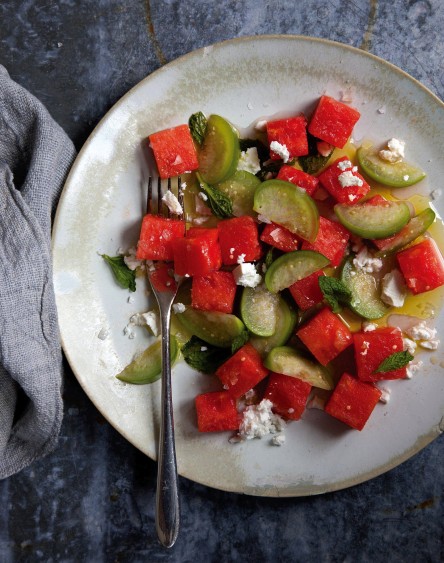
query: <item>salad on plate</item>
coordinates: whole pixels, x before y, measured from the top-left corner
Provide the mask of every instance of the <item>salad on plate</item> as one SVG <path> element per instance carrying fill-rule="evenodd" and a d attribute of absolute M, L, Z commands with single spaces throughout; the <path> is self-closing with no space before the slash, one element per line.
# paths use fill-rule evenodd
<path fill-rule="evenodd" d="M 358 147 L 351 136 L 361 114 L 349 104 L 323 94 L 310 117 L 300 113 L 280 119 L 258 120 L 248 138 L 241 138 L 237 129 L 225 117 L 197 112 L 184 124 L 150 134 L 148 140 L 161 179 L 179 178 L 177 193 L 167 192 L 163 200 L 169 216 L 145 214 L 134 250 L 115 257 L 104 256 L 120 284 L 134 292 L 143 268 L 156 269 L 159 287 L 168 287 L 183 279 L 173 310 L 171 347 L 172 361 L 186 361 L 192 368 L 218 380 L 220 390 L 198 394 L 195 399 L 196 432 L 228 432 L 232 442 L 269 435 L 274 445 L 283 445 L 285 424 L 301 419 L 306 408 L 317 408 L 360 432 L 379 403 L 390 400 L 384 381 L 408 379 L 423 365 L 416 353 L 434 350 L 440 345 L 433 323 L 441 300 L 444 281 L 444 262 L 438 243 L 441 237 L 440 222 L 425 195 L 404 196 L 404 189 L 423 180 L 425 171 L 405 157 L 408 148 L 400 138 L 387 139 L 380 145 L 365 139 Z M 160 377 L 160 342 L 159 338 L 116 376 L 127 384 L 150 384 Z M 158 338 L 158 314 L 155 309 L 138 314 L 133 323 L 143 325 Z"/>

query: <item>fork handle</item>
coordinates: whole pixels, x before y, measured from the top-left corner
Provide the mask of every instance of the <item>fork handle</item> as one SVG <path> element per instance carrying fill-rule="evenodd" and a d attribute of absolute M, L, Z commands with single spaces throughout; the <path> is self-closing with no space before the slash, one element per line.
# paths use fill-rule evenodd
<path fill-rule="evenodd" d="M 170 341 L 170 309 L 167 314 L 161 315 L 162 353 L 161 407 L 161 420 L 159 438 L 158 465 L 156 500 L 156 528 L 160 542 L 166 547 L 172 547 L 178 537 L 180 514 L 179 503 L 178 480 L 175 448 L 173 414 L 171 382 Z"/>

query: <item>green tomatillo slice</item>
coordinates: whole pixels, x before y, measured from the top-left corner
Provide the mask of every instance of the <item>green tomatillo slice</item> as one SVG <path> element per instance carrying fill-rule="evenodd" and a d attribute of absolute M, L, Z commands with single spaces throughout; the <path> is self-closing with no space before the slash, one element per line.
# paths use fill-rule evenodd
<path fill-rule="evenodd" d="M 270 221 L 286 228 L 293 233 L 310 242 L 314 242 L 316 238 L 319 226 L 319 215 L 317 207 L 313 199 L 301 188 L 289 182 L 281 180 L 267 180 L 260 185 L 256 190 L 254 197 L 254 210 L 259 214 L 266 218 Z"/>
<path fill-rule="evenodd" d="M 389 162 L 383 159 L 379 155 L 379 151 L 372 145 L 364 145 L 359 148 L 357 152 L 357 158 L 359 166 L 366 175 L 376 181 L 384 185 L 397 188 L 406 187 L 415 184 L 424 178 L 426 175 L 422 169 L 402 160 L 395 162 Z"/>
<path fill-rule="evenodd" d="M 198 170 L 203 181 L 209 184 L 215 184 L 223 181 L 232 175 L 236 170 L 240 155 L 239 140 L 238 133 L 230 123 L 223 118 L 217 115 L 211 115 L 208 119 L 205 135 L 202 145 L 198 152 L 198 156 L 199 166 Z"/>
<path fill-rule="evenodd" d="M 354 205 L 336 204 L 334 208 L 335 213 L 341 224 L 347 228 L 352 233 L 367 239 L 378 239 L 388 237 L 398 232 L 407 224 L 410 219 L 410 209 L 407 203 L 399 201 L 384 201 L 376 204 L 369 202 L 358 203 Z"/>
<path fill-rule="evenodd" d="M 327 266 L 330 261 L 323 255 L 318 252 L 309 250 L 299 250 L 291 252 L 285 253 L 274 261 L 267 270 L 265 276 L 265 284 L 269 291 L 276 293 L 284 289 L 289 287 L 294 283 Z"/>

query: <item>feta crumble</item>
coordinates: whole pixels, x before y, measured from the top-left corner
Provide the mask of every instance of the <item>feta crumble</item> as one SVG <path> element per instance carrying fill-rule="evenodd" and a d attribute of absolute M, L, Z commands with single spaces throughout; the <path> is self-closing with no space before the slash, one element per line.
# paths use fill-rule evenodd
<path fill-rule="evenodd" d="M 345 171 L 352 168 L 352 164 L 350 160 L 343 160 L 345 161 L 340 161 L 337 165 L 337 166 L 341 171 Z"/>
<path fill-rule="evenodd" d="M 340 184 L 343 188 L 354 186 L 359 186 L 359 187 L 363 185 L 363 180 L 354 174 L 352 170 L 348 170 L 343 172 L 338 176 L 338 180 Z"/>
<path fill-rule="evenodd" d="M 182 313 L 186 310 L 186 306 L 182 303 L 176 303 L 172 306 L 174 313 L 178 314 Z"/>
<path fill-rule="evenodd" d="M 419 346 L 426 349 L 432 350 L 436 350 L 440 344 L 440 340 L 436 338 L 437 334 L 437 329 L 431 328 L 426 325 L 425 321 L 421 321 L 421 322 L 409 328 L 405 331 L 408 336 L 412 339 L 418 342 Z"/>
<path fill-rule="evenodd" d="M 267 399 L 263 399 L 258 405 L 251 405 L 247 407 L 243 413 L 243 417 L 239 429 L 239 435 L 244 439 L 248 440 L 256 438 L 261 438 L 269 434 L 277 434 L 283 432 L 285 428 L 285 422 L 280 416 L 273 413 L 272 410 L 273 403 Z"/>
<path fill-rule="evenodd" d="M 171 191 L 167 191 L 162 198 L 162 200 L 167 206 L 171 213 L 178 215 L 184 214 L 183 213 L 183 209 L 179 202 L 177 198 Z"/>
<path fill-rule="evenodd" d="M 131 316 L 127 328 L 131 331 L 131 327 L 138 326 L 148 326 L 151 330 L 154 336 L 158 336 L 160 331 L 159 330 L 159 320 L 158 315 L 156 311 L 152 310 L 144 313 L 137 313 Z"/>
<path fill-rule="evenodd" d="M 382 259 L 374 257 L 366 246 L 363 246 L 357 254 L 353 260 L 353 265 L 358 269 L 363 271 L 367 273 L 371 273 L 379 271 L 383 265 Z"/>
<path fill-rule="evenodd" d="M 261 283 L 262 278 L 257 272 L 254 264 L 250 263 L 240 263 L 232 272 L 237 285 L 254 288 Z"/>
<path fill-rule="evenodd" d="M 407 379 L 411 379 L 416 373 L 418 371 L 422 368 L 423 364 L 423 362 L 419 360 L 420 361 L 414 362 L 410 362 L 407 367 L 406 370 L 406 377 Z"/>
<path fill-rule="evenodd" d="M 239 160 L 237 169 L 242 171 L 246 171 L 255 174 L 261 170 L 260 163 L 258 153 L 256 147 L 251 147 L 244 151 L 241 152 Z"/>
<path fill-rule="evenodd" d="M 135 247 L 131 247 L 127 252 L 127 254 L 123 256 L 124 261 L 128 268 L 133 271 L 137 269 L 138 268 L 143 268 L 144 266 L 143 261 L 136 259 L 136 249 Z"/>
<path fill-rule="evenodd" d="M 383 150 L 379 151 L 379 155 L 381 159 L 385 160 L 392 163 L 401 161 L 405 155 L 405 142 L 392 137 L 387 143 L 388 148 Z"/>
<path fill-rule="evenodd" d="M 290 159 L 290 154 L 288 148 L 284 145 L 276 141 L 272 141 L 270 144 L 270 149 L 282 159 L 284 163 L 287 163 Z"/>
<path fill-rule="evenodd" d="M 381 387 L 383 388 L 380 388 L 381 394 L 379 401 L 384 404 L 388 404 L 390 400 L 391 396 L 391 392 L 389 389 L 385 388 Z"/>
<path fill-rule="evenodd" d="M 376 324 L 371 322 L 366 321 L 362 323 L 362 328 L 363 332 L 370 332 L 376 330 L 377 326 Z"/>
<path fill-rule="evenodd" d="M 402 307 L 407 295 L 407 288 L 403 276 L 399 270 L 395 269 L 383 276 L 382 283 L 381 298 L 383 302 L 392 307 Z"/>
<path fill-rule="evenodd" d="M 403 346 L 405 351 L 407 351 L 412 355 L 414 355 L 416 351 L 417 347 L 416 342 L 413 340 L 409 338 L 403 338 Z"/>
<path fill-rule="evenodd" d="M 282 446 L 285 442 L 286 438 L 284 434 L 278 434 L 274 436 L 273 436 L 271 440 L 272 445 L 277 446 Z"/>

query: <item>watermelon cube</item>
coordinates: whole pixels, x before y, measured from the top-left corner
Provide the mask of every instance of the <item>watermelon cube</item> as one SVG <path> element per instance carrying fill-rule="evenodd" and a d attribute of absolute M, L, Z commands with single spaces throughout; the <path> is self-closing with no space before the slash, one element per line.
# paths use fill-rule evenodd
<path fill-rule="evenodd" d="M 217 311 L 227 313 L 232 313 L 237 286 L 234 278 L 231 272 L 221 271 L 214 271 L 204 275 L 193 277 L 191 292 L 191 304 L 193 308 L 206 311 Z"/>
<path fill-rule="evenodd" d="M 139 260 L 163 260 L 168 261 L 173 260 L 173 254 L 172 241 L 179 238 L 183 238 L 185 234 L 185 225 L 182 220 L 172 219 L 154 215 L 148 214 L 143 217 L 139 239 L 137 247 L 136 258 Z"/>
<path fill-rule="evenodd" d="M 269 399 L 273 404 L 273 411 L 286 419 L 293 420 L 299 420 L 304 412 L 307 400 L 311 390 L 311 385 L 298 378 L 276 373 L 271 373 L 269 377 L 265 393 L 264 398 Z"/>
<path fill-rule="evenodd" d="M 266 225 L 260 237 L 260 240 L 282 251 L 287 252 L 297 250 L 299 245 L 300 239 L 294 234 L 286 228 L 276 224 L 271 223 Z"/>
<path fill-rule="evenodd" d="M 291 160 L 296 157 L 308 154 L 308 144 L 306 126 L 306 117 L 302 114 L 295 117 L 267 122 L 267 134 L 269 144 L 276 142 L 286 147 L 288 154 L 288 158 L 283 161 Z M 272 160 L 278 160 L 283 157 L 272 150 L 270 150 L 270 156 Z"/>
<path fill-rule="evenodd" d="M 186 172 L 195 170 L 199 167 L 197 154 L 191 134 L 189 130 L 188 125 L 184 124 L 154 133 L 149 136 L 149 143 L 154 155 L 158 169 L 161 178 L 167 178 L 179 175 Z"/>
<path fill-rule="evenodd" d="M 222 264 L 221 255 L 221 250 L 218 241 L 218 232 L 216 228 L 214 229 L 201 229 L 206 232 L 199 233 L 197 236 L 187 236 L 183 238 L 174 240 L 172 244 L 173 248 L 174 268 L 176 274 L 183 276 L 196 276 L 206 274 L 214 270 L 218 270 Z"/>
<path fill-rule="evenodd" d="M 363 382 L 344 372 L 325 406 L 325 412 L 338 419 L 355 429 L 361 431 L 372 413 L 382 394 L 378 388 L 371 384 Z"/>
<path fill-rule="evenodd" d="M 399 368 L 388 372 L 380 373 L 375 373 L 381 363 L 394 353 L 403 351 L 404 347 L 402 334 L 399 328 L 395 327 L 383 327 L 372 331 L 355 333 L 353 337 L 355 352 L 355 358 L 358 378 L 363 381 L 372 382 L 383 380 L 401 379 L 406 377 L 406 367 Z"/>
<path fill-rule="evenodd" d="M 320 183 L 339 203 L 350 204 L 356 203 L 366 195 L 370 189 L 369 185 L 353 165 L 348 158 L 344 156 L 336 160 L 318 176 Z"/>
<path fill-rule="evenodd" d="M 348 327 L 343 323 L 341 319 L 328 308 L 324 308 L 307 322 L 296 334 L 320 363 L 325 366 L 336 357 L 352 343 L 353 337 Z"/>
<path fill-rule="evenodd" d="M 251 262 L 260 258 L 261 254 L 261 248 L 259 240 L 257 225 L 252 217 L 246 216 L 242 216 L 220 221 L 218 225 L 219 233 L 219 240 L 222 256 L 223 265 L 234 265 L 238 263 L 240 256 L 246 262 Z"/>
<path fill-rule="evenodd" d="M 319 179 L 301 170 L 291 167 L 293 166 L 283 165 L 278 172 L 277 179 L 284 180 L 292 183 L 302 188 L 311 196 L 317 188 L 319 184 Z"/>
<path fill-rule="evenodd" d="M 402 273 L 406 281 L 407 286 L 415 295 L 432 290 L 444 284 L 444 260 L 437 245 L 433 239 L 427 238 L 421 242 L 397 253 L 396 257 Z"/>
<path fill-rule="evenodd" d="M 237 411 L 235 399 L 230 394 L 224 391 L 206 393 L 199 395 L 195 398 L 195 402 L 197 417 L 198 430 L 201 432 L 230 431 L 239 429 L 239 416 Z"/>
<path fill-rule="evenodd" d="M 224 387 L 232 397 L 238 398 L 257 385 L 263 379 L 268 375 L 268 371 L 264 366 L 259 353 L 249 342 L 242 347 L 216 370 L 216 375 L 221 381 Z"/>
<path fill-rule="evenodd" d="M 323 295 L 319 285 L 319 277 L 324 274 L 323 270 L 319 270 L 308 276 L 297 281 L 288 288 L 293 298 L 300 309 L 304 311 L 323 301 Z"/>
<path fill-rule="evenodd" d="M 344 257 L 350 235 L 349 231 L 345 227 L 338 223 L 330 220 L 321 216 L 319 219 L 319 228 L 317 236 L 313 244 L 305 240 L 302 245 L 302 250 L 314 250 L 326 256 L 330 261 L 331 265 L 335 267 L 340 265 Z"/>
<path fill-rule="evenodd" d="M 350 106 L 336 100 L 324 94 L 320 99 L 308 126 L 308 130 L 310 134 L 336 147 L 343 148 L 350 136 L 356 123 L 360 117 L 359 111 Z"/>

